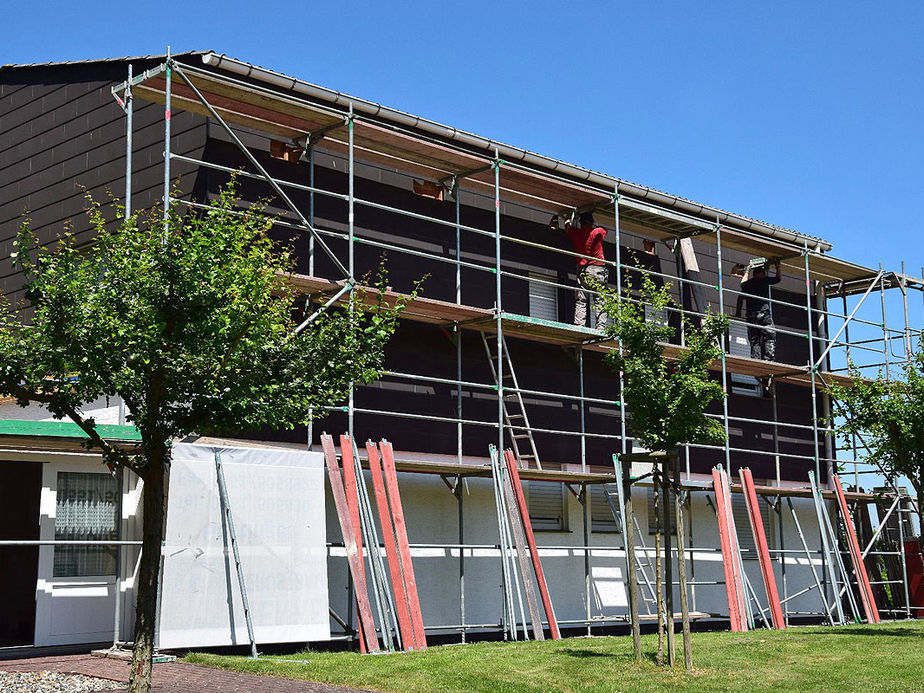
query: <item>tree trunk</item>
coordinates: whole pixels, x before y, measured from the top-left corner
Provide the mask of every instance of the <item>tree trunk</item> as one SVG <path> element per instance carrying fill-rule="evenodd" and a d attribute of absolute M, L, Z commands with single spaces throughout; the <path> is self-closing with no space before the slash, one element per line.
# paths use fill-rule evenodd
<path fill-rule="evenodd" d="M 635 552 L 634 525 L 634 516 L 632 496 L 632 487 L 628 471 L 625 469 L 623 478 L 624 514 L 625 535 L 624 539 L 626 551 L 627 575 L 629 590 L 629 609 L 632 631 L 633 645 L 636 662 L 641 662 L 642 657 L 641 650 L 639 612 L 639 588 Z"/>
<path fill-rule="evenodd" d="M 672 543 L 672 519 L 670 511 L 670 475 L 668 467 L 669 461 L 665 459 L 662 463 L 661 483 L 664 544 L 664 548 L 665 622 L 668 660 L 668 665 L 674 667 L 676 658 L 675 643 L 675 626 L 673 596 Z"/>
<path fill-rule="evenodd" d="M 660 489 L 661 481 L 656 464 L 653 479 L 654 485 L 653 493 L 655 522 L 656 527 L 655 536 L 655 562 L 657 629 L 657 641 L 656 664 L 661 667 L 664 663 L 664 628 L 665 624 L 664 603 L 664 595 L 662 573 L 661 539 L 662 527 L 660 508 Z"/>
<path fill-rule="evenodd" d="M 688 671 L 692 670 L 692 657 L 690 623 L 688 603 L 688 588 L 686 570 L 686 558 L 684 548 L 685 541 L 683 507 L 685 499 L 690 496 L 680 491 L 679 454 L 673 465 L 673 476 L 677 491 L 676 508 L 676 516 L 675 520 L 677 535 L 678 569 L 679 590 L 681 611 L 684 659 L 685 667 Z"/>
<path fill-rule="evenodd" d="M 156 620 L 165 512 L 165 470 L 168 453 L 164 451 L 150 456 L 148 468 L 143 478 L 143 538 L 136 594 L 136 616 L 129 688 L 130 693 L 149 693 L 151 686 L 152 665 Z"/>

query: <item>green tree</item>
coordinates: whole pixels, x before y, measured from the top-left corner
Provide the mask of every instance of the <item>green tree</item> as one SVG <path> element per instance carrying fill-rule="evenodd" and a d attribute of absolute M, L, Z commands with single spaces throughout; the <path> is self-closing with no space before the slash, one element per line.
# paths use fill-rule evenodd
<path fill-rule="evenodd" d="M 664 589 L 673 590 L 662 578 L 662 506 L 666 517 L 670 497 L 667 455 L 684 443 L 721 444 L 727 439 L 722 424 L 704 413 L 710 404 L 725 397 L 722 384 L 710 378 L 708 366 L 722 356 L 722 345 L 728 322 L 726 317 L 711 314 L 696 325 L 684 317 L 685 348 L 676 359 L 665 356 L 665 345 L 674 335 L 674 327 L 646 317 L 646 308 L 658 316 L 671 304 L 670 285 L 657 287 L 649 275 L 643 272 L 641 289 L 637 298 L 631 297 L 631 285 L 625 296 L 600 286 L 603 308 L 609 317 L 604 329 L 609 338 L 619 342 L 619 349 L 609 352 L 605 358 L 608 365 L 623 377 L 621 397 L 629 414 L 632 437 L 651 452 L 663 454 L 653 456 L 656 574 L 656 588 L 658 645 L 656 663 L 663 664 L 665 633 L 667 637 L 669 661 L 674 662 L 673 614 L 666 614 Z M 683 619 L 684 660 L 687 668 L 692 669 L 691 639 L 686 599 L 686 568 L 682 551 L 677 551 Z M 634 646 L 637 660 L 642 658 L 637 608 L 638 588 L 635 570 L 629 569 L 629 584 Z M 681 488 L 676 488 L 676 521 L 678 544 L 683 541 L 680 496 Z M 626 519 L 629 566 L 634 565 L 634 539 L 632 535 L 632 518 Z M 631 485 L 626 485 L 626 514 L 632 515 Z"/>
<path fill-rule="evenodd" d="M 204 212 L 184 214 L 174 205 L 164 221 L 162 210 L 150 210 L 108 224 L 100 206 L 91 200 L 88 212 L 94 240 L 81 248 L 68 232 L 50 247 L 42 247 L 26 222 L 15 244 L 14 262 L 23 274 L 26 299 L 15 305 L 0 298 L 0 394 L 13 395 L 21 406 L 38 402 L 59 418 L 69 417 L 88 435 L 87 447 L 98 450 L 108 465 L 125 467 L 143 479 L 143 544 L 138 578 L 135 635 L 130 690 L 138 692 L 150 689 L 156 599 L 166 503 L 165 481 L 171 455 L 171 441 L 192 433 L 217 434 L 267 428 L 283 429 L 308 422 L 309 412 L 345 399 L 351 381 L 370 382 L 380 375 L 385 350 L 404 302 L 386 307 L 380 292 L 353 291 L 355 310 L 329 309 L 295 335 L 294 293 L 284 277 L 294 265 L 289 251 L 277 247 L 268 235 L 273 222 L 259 207 L 240 213 L 233 181 Z M 135 450 L 118 447 L 99 436 L 94 420 L 81 414 L 81 408 L 102 396 L 119 396 L 127 404 L 128 420 L 140 431 L 141 443 Z M 378 278 L 379 289 L 385 286 L 384 268 Z"/>
<path fill-rule="evenodd" d="M 833 384 L 829 385 L 829 393 L 838 405 L 843 418 L 835 418 L 832 422 L 847 444 L 851 445 L 854 436 L 859 436 L 869 449 L 868 461 L 878 465 L 887 477 L 894 480 L 903 475 L 909 480 L 916 494 L 919 528 L 919 543 L 924 553 L 924 351 L 919 347 L 903 365 L 901 378 L 887 380 L 881 372 L 875 379 L 864 379 L 859 369 L 850 364 L 851 386 Z"/>
<path fill-rule="evenodd" d="M 602 290 L 603 307 L 609 317 L 604 330 L 609 338 L 620 341 L 621 349 L 608 352 L 606 362 L 614 371 L 622 373 L 624 382 L 622 396 L 630 415 L 632 436 L 649 451 L 671 452 L 679 445 L 689 443 L 721 445 L 726 441 L 722 423 L 704 414 L 709 404 L 726 397 L 721 383 L 709 377 L 708 366 L 722 355 L 722 345 L 728 322 L 727 317 L 713 314 L 707 315 L 699 327 L 687 318 L 684 328 L 685 348 L 677 359 L 667 359 L 664 346 L 674 335 L 675 327 L 646 318 L 646 304 L 656 315 L 671 305 L 670 284 L 658 288 L 647 274 L 643 274 L 639 300 L 631 300 L 625 296 L 620 299 L 614 290 Z"/>

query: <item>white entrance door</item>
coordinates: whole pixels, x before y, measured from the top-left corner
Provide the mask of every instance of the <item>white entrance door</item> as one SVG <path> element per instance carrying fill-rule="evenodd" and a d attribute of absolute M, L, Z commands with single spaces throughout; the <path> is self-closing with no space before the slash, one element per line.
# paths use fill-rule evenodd
<path fill-rule="evenodd" d="M 58 546 L 40 547 L 36 602 L 35 646 L 86 643 L 100 643 L 112 640 L 114 623 L 116 568 L 116 552 L 114 546 Z M 100 462 L 52 462 L 44 465 L 40 521 L 40 539 L 45 540 L 114 541 L 117 537 L 118 488 L 116 480 Z"/>

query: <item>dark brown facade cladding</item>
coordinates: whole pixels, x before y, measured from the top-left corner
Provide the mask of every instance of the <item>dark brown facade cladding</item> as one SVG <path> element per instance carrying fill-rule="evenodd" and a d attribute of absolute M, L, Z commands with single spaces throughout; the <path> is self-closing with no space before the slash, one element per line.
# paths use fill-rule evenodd
<path fill-rule="evenodd" d="M 51 242 L 70 219 L 78 236 L 88 233 L 82 213 L 86 188 L 98 199 L 124 195 L 125 118 L 109 89 L 126 76 L 127 61 L 0 69 L 0 284 L 5 294 L 17 299 L 19 282 L 10 265 L 11 241 L 26 210 L 44 242 Z M 398 450 L 438 455 L 456 455 L 456 424 L 449 422 L 416 420 L 362 411 L 406 412 L 450 419 L 457 417 L 456 385 L 388 377 L 356 391 L 355 439 L 388 437 Z M 354 226 L 357 238 L 389 243 L 444 258 L 444 262 L 390 250 L 387 259 L 391 286 L 404 292 L 426 274 L 422 295 L 451 302 L 456 298 L 455 228 L 357 203 Z M 780 458 L 781 478 L 805 482 L 814 450 L 811 430 L 779 428 L 774 440 L 772 399 L 732 393 L 729 398 L 729 414 L 766 423 L 730 423 L 731 448 L 802 455 L 803 459 Z M 388 348 L 387 370 L 453 380 L 457 379 L 456 335 L 442 327 L 405 321 Z M 580 395 L 579 366 L 575 350 L 509 337 L 507 341 L 521 389 Z M 136 100 L 133 136 L 133 207 L 140 208 L 159 202 L 163 189 L 163 106 Z M 414 195 L 411 178 L 386 168 L 364 164 L 358 152 L 354 190 L 357 199 L 454 222 L 455 204 Z M 175 110 L 171 150 L 228 167 L 253 170 L 225 133 L 202 117 Z M 584 395 L 613 403 L 585 405 L 585 428 L 591 434 L 619 435 L 618 380 L 598 352 L 583 351 Z M 576 284 L 573 258 L 505 241 L 502 246 L 502 269 L 524 275 L 535 271 L 567 287 Z M 501 201 L 503 234 L 570 251 L 566 236 L 549 232 L 546 213 Z M 532 427 L 574 433 L 581 431 L 579 403 L 560 398 L 525 396 Z M 808 362 L 805 310 L 774 306 L 776 325 L 802 335 L 778 335 L 778 360 L 803 366 Z M 173 161 L 172 176 L 179 179 L 178 196 L 205 201 L 229 178 L 225 173 Z M 268 138 L 241 130 L 240 137 L 273 177 L 308 184 L 308 164 L 284 162 L 270 157 Z M 778 422 L 811 426 L 811 391 L 807 387 L 779 384 L 777 402 Z M 488 361 L 477 331 L 461 331 L 462 381 L 492 383 Z M 557 433 L 536 433 L 536 443 L 544 463 L 581 463 L 581 437 Z M 461 271 L 461 303 L 490 309 L 495 303 L 494 273 L 465 267 Z M 623 232 L 622 261 L 675 275 L 675 258 L 668 246 L 658 243 L 656 260 L 642 253 L 641 235 Z M 322 141 L 315 155 L 315 186 L 344 195 L 349 184 L 343 157 L 324 152 Z M 462 387 L 463 419 L 496 423 L 497 402 L 495 390 Z M 315 194 L 312 212 L 319 227 L 340 233 L 347 229 L 347 201 Z M 494 232 L 493 199 L 462 191 L 461 223 Z M 461 260 L 493 266 L 495 240 L 491 236 L 462 232 Z M 503 311 L 529 315 L 529 288 L 526 280 L 504 276 L 502 282 Z M 497 438 L 496 426 L 464 426 L 463 454 L 482 457 Z M 618 440 L 588 437 L 583 441 L 587 464 L 607 469 L 619 447 Z M 776 477 L 774 457 L 736 451 L 731 453 L 732 469 L 748 465 L 759 480 Z M 242 177 L 239 183 L 243 200 L 269 199 L 270 210 L 288 217 L 265 183 Z M 280 241 L 294 245 L 300 273 L 309 273 L 308 238 L 279 225 L 274 230 Z M 716 246 L 695 241 L 703 283 L 717 284 Z M 800 306 L 805 305 L 804 280 L 786 276 L 773 297 Z M 357 276 L 377 268 L 383 252 L 372 244 L 355 244 Z M 702 472 L 725 460 L 723 450 L 690 450 L 691 470 Z M 346 415 L 335 411 L 313 426 L 315 444 L 322 430 L 338 434 L 346 428 Z M 567 324 L 573 312 L 573 292 L 558 289 L 558 318 Z M 312 268 L 315 276 L 340 279 L 331 262 L 318 251 Z M 737 289 L 738 280 L 727 275 L 731 263 L 748 260 L 743 254 L 723 249 L 726 289 Z M 262 432 L 267 439 L 307 442 L 306 429 Z M 307 216 L 310 204 L 307 192 L 291 190 L 291 198 Z M 341 259 L 348 254 L 344 240 L 327 240 Z M 132 60 L 136 74 L 159 61 Z M 616 259 L 612 232 L 606 250 L 608 260 Z M 734 294 L 726 292 L 727 310 L 734 310 Z M 707 290 L 707 299 L 717 306 L 717 290 Z"/>
<path fill-rule="evenodd" d="M 107 202 L 110 194 L 124 198 L 126 133 L 125 116 L 109 89 L 126 78 L 127 62 L 117 61 L 59 65 L 0 68 L 0 289 L 13 300 L 18 299 L 20 281 L 10 264 L 11 245 L 25 214 L 29 217 L 42 242 L 51 244 L 70 222 L 77 237 L 83 240 L 89 227 L 84 216 L 87 192 L 100 202 Z M 163 186 L 163 106 L 138 101 L 134 112 L 133 181 L 133 205 L 141 209 L 161 201 Z M 201 153 L 206 140 L 206 119 L 178 111 L 172 121 L 174 151 L 194 155 Z M 180 196 L 191 196 L 197 184 L 197 168 L 175 164 Z M 153 66 L 156 59 L 132 61 L 136 72 Z"/>

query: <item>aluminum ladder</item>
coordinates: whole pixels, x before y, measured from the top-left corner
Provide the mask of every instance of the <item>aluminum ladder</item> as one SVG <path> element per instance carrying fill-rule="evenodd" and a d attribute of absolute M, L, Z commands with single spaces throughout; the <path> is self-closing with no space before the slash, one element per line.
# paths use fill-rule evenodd
<path fill-rule="evenodd" d="M 497 335 L 480 332 L 489 363 L 493 379 L 498 388 L 504 387 L 505 393 L 502 399 L 505 430 L 508 431 L 512 449 L 518 462 L 534 462 L 537 469 L 541 469 L 541 463 L 519 385 L 505 338 L 501 336 L 500 345 L 505 364 L 502 370 L 502 379 L 498 378 Z M 528 442 L 528 451 L 523 453 L 519 447 L 523 440 Z"/>

